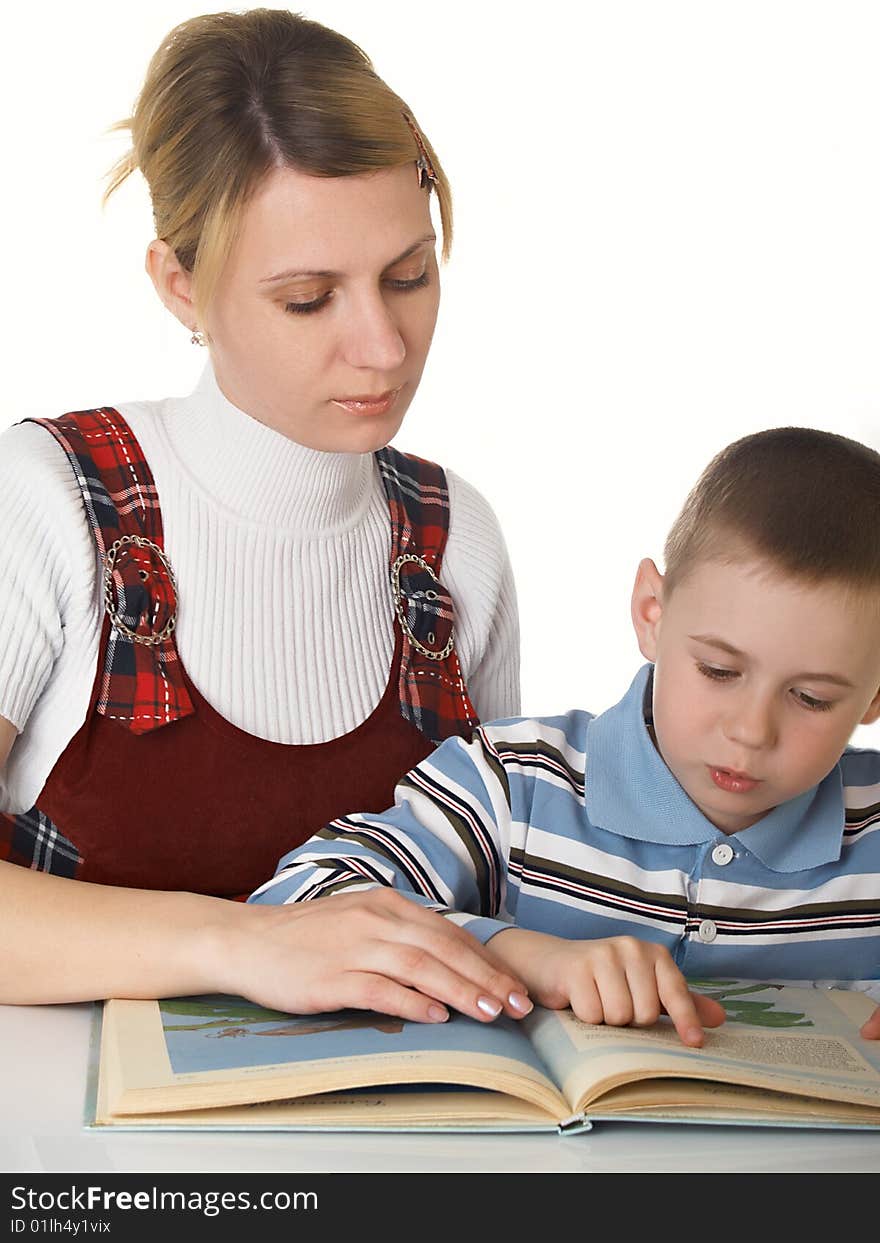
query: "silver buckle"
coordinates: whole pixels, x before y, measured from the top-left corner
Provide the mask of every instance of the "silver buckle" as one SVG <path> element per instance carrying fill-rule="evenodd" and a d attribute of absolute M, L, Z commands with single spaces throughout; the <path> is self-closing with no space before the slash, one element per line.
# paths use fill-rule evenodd
<path fill-rule="evenodd" d="M 135 536 L 123 536 L 112 544 L 105 554 L 103 582 L 105 605 L 106 612 L 114 629 L 136 643 L 152 646 L 162 643 L 170 636 L 176 626 L 177 608 L 177 592 L 175 578 L 169 561 L 163 550 L 156 544 L 147 538 Z M 174 608 L 168 621 L 158 634 L 141 635 L 127 626 L 121 619 L 114 597 L 113 573 L 118 555 L 127 544 L 152 550 L 166 570 L 174 595 Z"/>
<path fill-rule="evenodd" d="M 454 648 L 454 628 L 450 635 L 449 639 L 442 651 L 435 651 L 422 644 L 412 631 L 407 620 L 403 601 L 405 597 L 400 584 L 400 572 L 403 564 L 414 563 L 427 572 L 438 587 L 441 585 L 432 567 L 420 556 L 413 554 L 401 554 L 394 562 L 391 572 L 391 583 L 396 613 L 404 633 L 415 648 L 429 659 L 438 661 L 446 659 Z M 435 592 L 432 598 L 436 598 Z"/>

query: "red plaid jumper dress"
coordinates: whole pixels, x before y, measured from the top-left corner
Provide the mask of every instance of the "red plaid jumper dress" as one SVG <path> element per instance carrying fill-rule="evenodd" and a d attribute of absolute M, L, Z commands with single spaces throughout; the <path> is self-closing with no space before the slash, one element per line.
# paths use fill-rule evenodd
<path fill-rule="evenodd" d="M 187 676 L 175 646 L 176 584 L 164 550 L 161 513 L 154 480 L 135 437 L 118 410 L 102 408 L 39 421 L 63 447 L 78 481 L 104 577 L 105 610 L 96 675 L 86 720 L 54 765 L 34 808 L 19 815 L 0 813 L 0 858 L 31 868 L 106 884 L 243 897 L 273 874 L 279 858 L 334 818 L 356 811 L 382 811 L 393 803 L 394 783 L 448 735 L 469 737 L 477 722 L 454 647 L 453 602 L 439 581 L 448 529 L 449 501 L 444 473 L 438 466 L 387 447 L 375 454 L 388 501 L 392 529 L 390 573 L 396 608 L 394 653 L 387 688 L 373 713 L 352 732 L 320 744 L 286 745 L 260 739 L 229 723 L 204 700 Z"/>

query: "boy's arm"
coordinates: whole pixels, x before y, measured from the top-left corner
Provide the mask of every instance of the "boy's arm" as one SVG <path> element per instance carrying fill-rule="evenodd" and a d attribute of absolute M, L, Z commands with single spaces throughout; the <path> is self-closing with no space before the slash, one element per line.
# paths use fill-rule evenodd
<path fill-rule="evenodd" d="M 691 994 L 666 949 L 628 937 L 579 943 L 513 927 L 505 904 L 513 818 L 508 773 L 492 741 L 492 731 L 477 730 L 471 744 L 451 738 L 402 779 L 395 790 L 396 806 L 380 814 L 358 814 L 339 818 L 281 860 L 275 877 L 250 895 L 250 903 L 291 904 L 365 888 L 388 886 L 429 908 L 440 911 L 490 947 L 496 960 L 507 965 L 541 1003 L 558 1009 L 569 1004 L 584 1021 L 620 1025 L 653 1023 L 665 1008 L 686 1044 L 702 1044 L 702 1025 L 717 1026 L 725 1016 L 718 1004 Z"/>
<path fill-rule="evenodd" d="M 353 890 L 383 886 L 395 888 L 428 908 L 445 912 L 483 942 L 511 922 L 504 918 L 511 821 L 509 788 L 491 742 L 479 728 L 470 744 L 457 737 L 448 740 L 397 783 L 394 808 L 378 814 L 365 813 L 340 817 L 280 860 L 275 877 L 255 891 L 247 901 L 268 904 L 296 903 Z"/>

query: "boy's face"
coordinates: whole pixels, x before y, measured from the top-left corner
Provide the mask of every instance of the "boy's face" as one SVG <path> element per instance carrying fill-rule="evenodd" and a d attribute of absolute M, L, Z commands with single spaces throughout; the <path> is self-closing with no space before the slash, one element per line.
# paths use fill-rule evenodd
<path fill-rule="evenodd" d="M 653 710 L 658 749 L 678 782 L 704 815 L 724 833 L 735 833 L 756 822 L 770 810 L 817 784 L 836 764 L 856 725 L 880 717 L 880 606 L 876 594 L 851 592 L 837 584 L 810 585 L 786 576 L 766 561 L 745 558 L 732 564 L 709 560 L 699 564 L 663 599 L 663 579 L 651 561 L 641 562 L 633 594 L 633 619 L 643 656 L 655 663 Z"/>

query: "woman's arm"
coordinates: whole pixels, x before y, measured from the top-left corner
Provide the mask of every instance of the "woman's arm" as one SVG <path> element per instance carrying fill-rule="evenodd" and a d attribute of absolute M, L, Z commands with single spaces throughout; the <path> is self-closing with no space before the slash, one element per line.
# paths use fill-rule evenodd
<path fill-rule="evenodd" d="M 352 894 L 329 904 L 308 904 L 297 908 L 251 906 L 196 894 L 143 891 L 70 880 L 0 861 L 0 1003 L 31 1004 L 79 1001 L 108 997 L 145 998 L 224 991 L 297 1014 L 348 1007 L 377 1009 L 416 1021 L 441 1021 L 448 1005 L 482 1020 L 490 1017 L 485 1002 L 517 1018 L 524 1010 L 509 999 L 526 991 L 516 975 L 498 967 L 494 956 L 462 929 L 392 893 Z M 0 716 L 0 773 L 16 736 L 15 726 Z"/>
<path fill-rule="evenodd" d="M 200 982 L 211 974 L 193 951 L 211 923 L 216 900 L 189 894 L 151 893 L 73 881 L 0 861 L 0 943 L 5 948 L 0 958 L 0 1003 L 26 1004 L 80 1001 L 112 996 L 145 998 L 203 991 Z M 0 715 L 0 782 L 18 730 L 10 721 Z"/>
<path fill-rule="evenodd" d="M 417 908 L 399 895 L 387 893 L 353 894 L 336 902 L 293 907 L 257 907 L 195 894 L 145 891 L 78 882 L 0 862 L 0 933 L 5 952 L 0 957 L 0 1003 L 33 1004 L 80 1001 L 109 997 L 143 998 L 221 992 L 245 996 L 261 1004 L 295 1013 L 311 1013 L 348 1007 L 376 1009 L 416 1021 L 442 1021 L 448 1005 L 482 1020 L 503 1009 L 516 1018 L 523 1012 L 509 998 L 525 991 L 515 974 L 497 968 L 493 957 L 474 938 L 434 913 Z"/>

